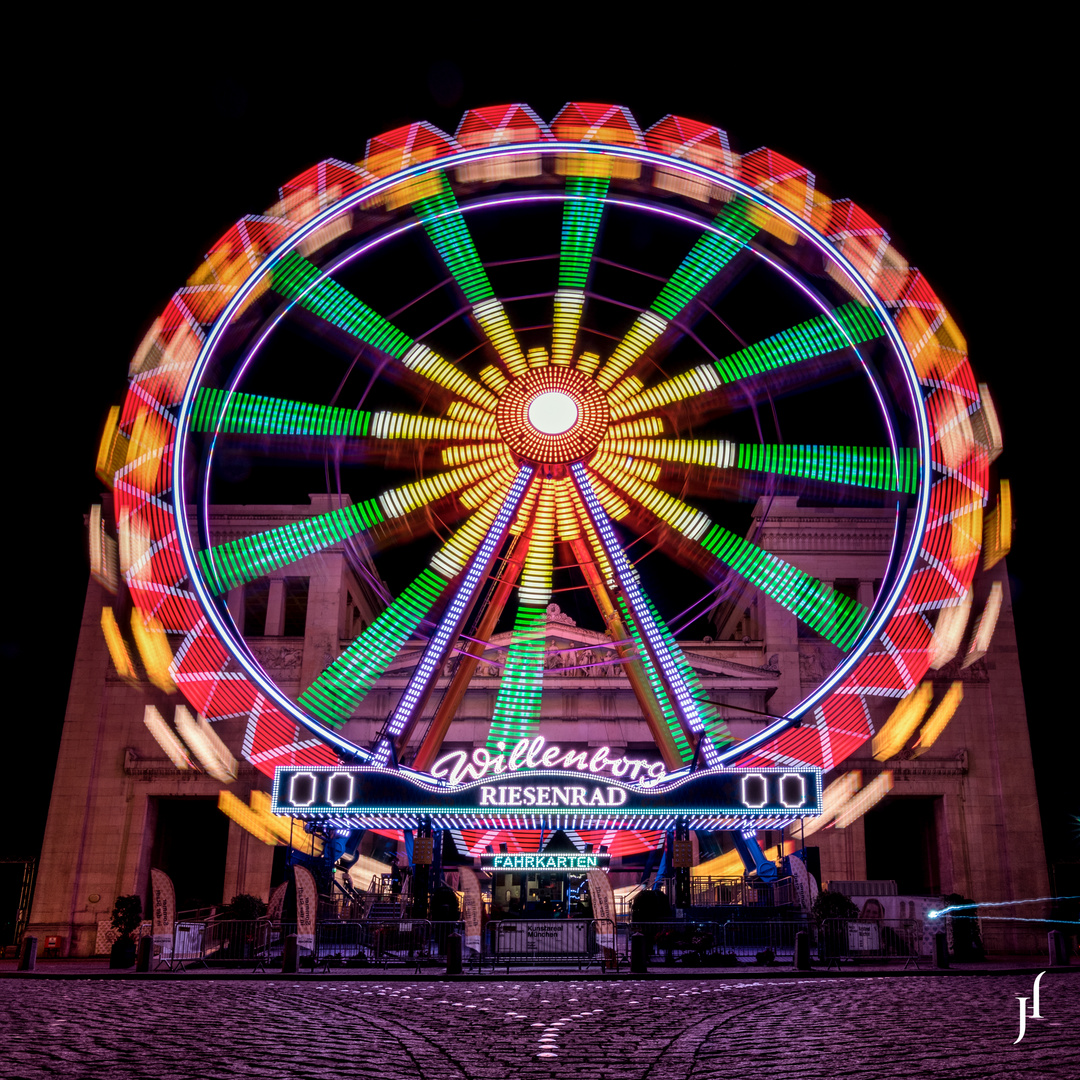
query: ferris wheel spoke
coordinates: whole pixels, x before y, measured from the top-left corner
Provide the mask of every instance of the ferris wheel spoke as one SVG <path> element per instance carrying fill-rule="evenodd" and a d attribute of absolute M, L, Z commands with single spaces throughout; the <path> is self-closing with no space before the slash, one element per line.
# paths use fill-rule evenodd
<path fill-rule="evenodd" d="M 574 482 L 618 590 L 618 602 L 631 633 L 639 640 L 661 680 L 677 716 L 687 730 L 697 735 L 705 764 L 709 766 L 719 763 L 719 747 L 730 741 L 726 726 L 705 694 L 694 672 L 652 603 L 640 585 L 639 577 L 619 543 L 606 513 L 594 491 L 585 467 L 578 462 L 570 466 Z"/>
<path fill-rule="evenodd" d="M 807 361 L 837 353 L 841 350 L 882 337 L 885 332 L 877 317 L 867 308 L 857 302 L 850 302 L 826 314 L 821 314 L 737 351 L 724 358 L 698 366 L 646 389 L 639 388 L 612 403 L 612 419 L 624 420 L 650 411 L 715 393 L 732 384 Z M 628 386 L 629 379 L 615 391 Z"/>
<path fill-rule="evenodd" d="M 513 627 L 512 642 L 508 650 L 487 739 L 488 749 L 496 751 L 507 749 L 521 739 L 534 736 L 538 732 L 545 656 L 546 606 L 551 599 L 556 521 L 555 501 L 560 482 L 546 479 L 540 482 L 530 514 L 531 522 L 518 589 L 518 606 Z"/>
<path fill-rule="evenodd" d="M 402 364 L 408 370 L 486 412 L 493 412 L 497 399 L 492 393 L 452 364 L 393 325 L 332 278 L 322 274 L 316 266 L 295 252 L 291 252 L 272 270 L 272 287 L 274 291 L 362 342 L 380 350 Z"/>
<path fill-rule="evenodd" d="M 560 247 L 558 290 L 555 294 L 551 360 L 554 364 L 571 365 L 585 299 L 585 293 L 603 212 L 603 201 L 610 183 L 610 177 L 572 176 L 567 177 Z M 577 367 L 588 375 L 594 370 L 598 358 L 589 354 L 579 360 Z"/>
<path fill-rule="evenodd" d="M 718 564 L 735 572 L 824 637 L 845 650 L 853 644 L 867 616 L 867 609 L 856 601 L 834 591 L 823 583 L 753 543 L 713 523 L 705 514 L 624 469 L 608 455 L 597 455 L 590 467 L 630 499 L 694 544 L 699 544 Z"/>
<path fill-rule="evenodd" d="M 617 399 L 628 395 L 641 387 L 640 381 L 631 376 L 623 382 L 624 377 L 645 351 L 678 315 L 749 243 L 759 228 L 752 220 L 753 204 L 739 196 L 721 210 L 708 229 L 698 240 L 647 310 L 641 314 L 595 377 L 602 390 L 612 391 Z"/>
<path fill-rule="evenodd" d="M 455 460 L 444 459 L 444 464 L 457 464 L 489 457 L 494 443 L 478 441 L 497 439 L 497 428 L 491 415 L 472 408 L 468 419 L 443 418 L 407 413 L 352 409 L 203 387 L 198 390 L 191 414 L 191 431 L 220 437 L 271 436 L 278 455 L 300 457 L 324 452 L 325 440 L 335 440 L 337 453 L 350 462 L 376 463 L 389 468 L 410 468 L 416 466 L 418 450 L 428 456 L 451 450 L 461 451 Z"/>
<path fill-rule="evenodd" d="M 456 197 L 444 175 L 440 172 L 430 180 L 438 189 L 432 194 L 412 204 L 412 208 L 422 222 L 431 241 L 471 306 L 473 314 L 494 347 L 510 374 L 515 377 L 526 373 L 528 365 L 500 300 L 496 297 L 487 272 L 480 260 L 466 221 L 459 208 Z"/>
<path fill-rule="evenodd" d="M 890 447 L 807 445 L 782 445 L 735 443 L 725 440 L 669 440 L 644 438 L 606 439 L 597 449 L 619 458 L 648 459 L 659 464 L 651 475 L 653 482 L 662 482 L 672 466 L 694 466 L 688 474 L 683 467 L 671 473 L 669 479 L 691 494 L 706 496 L 739 489 L 739 474 L 766 474 L 778 477 L 838 484 L 847 488 L 916 494 L 919 476 L 918 452 L 914 449 L 901 447 L 897 455 Z"/>
<path fill-rule="evenodd" d="M 522 466 L 518 470 L 475 549 L 463 578 L 455 591 L 426 646 L 401 697 L 387 721 L 374 750 L 375 764 L 389 765 L 393 756 L 395 745 L 405 747 L 451 649 L 459 636 L 508 533 L 534 474 L 532 467 Z"/>
<path fill-rule="evenodd" d="M 400 519 L 441 499 L 456 495 L 465 506 L 472 508 L 479 504 L 513 467 L 512 458 L 503 451 L 486 458 L 385 492 L 378 497 L 256 534 L 203 549 L 198 555 L 204 578 L 213 593 L 219 595 L 363 532 L 380 528 L 394 519 Z"/>
<path fill-rule="evenodd" d="M 515 470 L 482 502 L 473 514 L 432 559 L 431 563 L 397 599 L 393 601 L 351 645 L 316 678 L 298 700 L 324 722 L 336 727 L 343 725 L 374 683 L 389 667 L 406 641 L 451 588 L 451 583 L 465 568 L 487 536 L 521 470 Z"/>

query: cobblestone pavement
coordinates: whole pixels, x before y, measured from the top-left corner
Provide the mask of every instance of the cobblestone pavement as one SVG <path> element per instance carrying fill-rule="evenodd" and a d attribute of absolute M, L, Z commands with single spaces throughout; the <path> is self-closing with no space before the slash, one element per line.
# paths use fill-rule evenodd
<path fill-rule="evenodd" d="M 185 980 L 5 980 L 0 983 L 0 1076 L 21 1077 L 163 1078 L 167 1080 L 265 1077 L 478 1080 L 530 1077 L 702 1080 L 821 1080 L 1027 1078 L 1080 1077 L 1080 978 L 1048 971 L 1041 982 L 1040 1020 L 1031 1019 L 1019 1045 L 1019 996 L 1031 997 L 1031 974 L 821 979 L 488 982 Z"/>

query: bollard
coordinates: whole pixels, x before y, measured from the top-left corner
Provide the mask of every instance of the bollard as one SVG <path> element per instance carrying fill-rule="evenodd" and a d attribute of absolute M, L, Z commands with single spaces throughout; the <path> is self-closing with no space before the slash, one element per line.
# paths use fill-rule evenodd
<path fill-rule="evenodd" d="M 153 951 L 153 938 L 145 936 L 139 940 L 137 953 L 136 968 L 136 973 L 148 973 L 150 969 Z"/>
<path fill-rule="evenodd" d="M 948 948 L 947 935 L 945 932 L 937 932 L 934 936 L 934 945 L 935 967 L 940 968 L 948 968 L 950 964 Z"/>
<path fill-rule="evenodd" d="M 647 973 L 647 948 L 645 935 L 639 931 L 631 935 L 630 942 L 630 969 L 632 974 L 642 974 Z"/>
<path fill-rule="evenodd" d="M 298 947 L 298 939 L 296 934 L 290 934 L 285 939 L 282 969 L 283 973 L 297 973 L 299 956 Z"/>
<path fill-rule="evenodd" d="M 453 933 L 447 937 L 447 952 L 446 975 L 457 975 L 462 973 L 462 948 L 463 940 L 461 934 Z"/>
<path fill-rule="evenodd" d="M 1048 931 L 1049 966 L 1068 966 L 1070 961 L 1066 948 L 1065 935 L 1059 930 Z"/>
<path fill-rule="evenodd" d="M 31 935 L 26 935 L 23 939 L 21 947 L 17 970 L 22 971 L 34 971 L 36 966 L 37 948 L 38 941 L 36 937 Z"/>
<path fill-rule="evenodd" d="M 795 941 L 795 966 L 797 970 L 807 971 L 811 969 L 810 954 L 810 945 L 809 934 L 804 931 L 796 932 Z"/>

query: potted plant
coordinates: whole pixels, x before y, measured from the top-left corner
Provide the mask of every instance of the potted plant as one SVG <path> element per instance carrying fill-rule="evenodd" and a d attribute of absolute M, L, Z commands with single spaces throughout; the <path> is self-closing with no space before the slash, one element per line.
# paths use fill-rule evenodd
<path fill-rule="evenodd" d="M 124 969 L 135 965 L 137 949 L 133 934 L 140 926 L 142 919 L 142 903 L 139 895 L 124 895 L 117 898 L 112 911 L 111 926 L 120 934 L 110 950 L 110 968 Z"/>

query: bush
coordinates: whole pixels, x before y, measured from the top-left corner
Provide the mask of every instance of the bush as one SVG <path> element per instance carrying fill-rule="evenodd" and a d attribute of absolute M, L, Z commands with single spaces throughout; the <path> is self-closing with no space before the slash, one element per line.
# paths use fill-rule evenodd
<path fill-rule="evenodd" d="M 775 951 L 768 947 L 763 950 L 755 954 L 756 963 L 760 965 L 771 965 L 775 959 Z"/>
<path fill-rule="evenodd" d="M 130 938 L 131 934 L 140 926 L 142 919 L 142 905 L 140 896 L 132 894 L 120 896 L 116 899 L 112 912 L 111 925 L 119 934 L 121 938 Z"/>
<path fill-rule="evenodd" d="M 230 901 L 223 913 L 227 918 L 237 920 L 253 920 L 265 916 L 267 912 L 267 903 L 260 898 L 251 894 L 236 894 Z"/>

